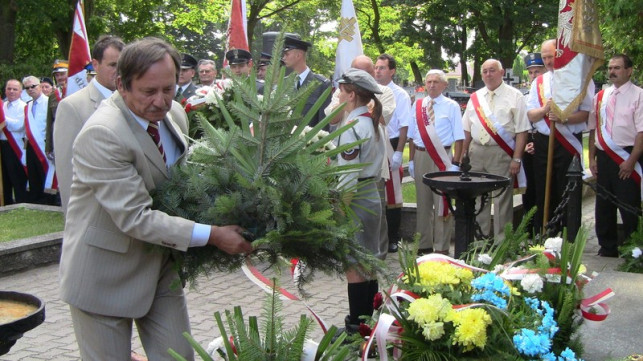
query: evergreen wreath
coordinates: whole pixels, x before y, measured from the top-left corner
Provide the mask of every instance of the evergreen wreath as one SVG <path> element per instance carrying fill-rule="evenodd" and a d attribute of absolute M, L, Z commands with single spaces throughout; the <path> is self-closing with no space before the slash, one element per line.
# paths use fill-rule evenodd
<path fill-rule="evenodd" d="M 306 126 L 330 92 L 329 88 L 306 115 L 301 114 L 305 101 L 318 84 L 312 84 L 295 91 L 295 73 L 285 77 L 285 69 L 275 62 L 267 70 L 263 97 L 257 95 L 254 70 L 246 80 L 232 76 L 233 99 L 225 104 L 221 98 L 217 98 L 218 106 L 227 124 L 227 128 L 216 128 L 200 116 L 203 137 L 193 142 L 186 164 L 171 168 L 170 179 L 154 193 L 154 207 L 167 213 L 206 224 L 219 225 L 237 224 L 248 230 L 247 239 L 252 240 L 255 252 L 251 255 L 270 267 L 282 265 L 284 259 L 297 258 L 303 263 L 303 272 L 299 272 L 297 282 L 301 291 L 316 271 L 341 275 L 357 263 L 365 273 L 383 273 L 383 263 L 354 241 L 354 235 L 361 225 L 346 203 L 351 192 L 360 197 L 359 189 L 340 188 L 339 181 L 340 175 L 360 170 L 355 166 L 340 166 L 329 160 L 355 144 L 330 149 L 327 144 L 354 125 L 350 124 L 327 134 L 321 130 L 342 108 L 336 110 L 312 129 Z M 230 255 L 213 246 L 189 248 L 187 252 L 175 254 L 183 279 L 193 283 L 199 275 L 217 270 L 230 272 L 239 268 L 246 259 L 241 255 Z M 284 40 L 278 38 L 273 49 L 281 49 Z"/>

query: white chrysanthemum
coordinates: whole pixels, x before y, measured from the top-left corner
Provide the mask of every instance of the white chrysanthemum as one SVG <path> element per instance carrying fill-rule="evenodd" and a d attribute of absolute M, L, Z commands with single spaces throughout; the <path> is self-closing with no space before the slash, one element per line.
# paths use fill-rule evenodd
<path fill-rule="evenodd" d="M 541 292 L 544 284 L 542 278 L 537 274 L 528 274 L 522 279 L 520 283 L 523 289 L 529 293 L 536 293 Z"/>
<path fill-rule="evenodd" d="M 545 249 L 552 250 L 557 252 L 561 252 L 562 248 L 563 239 L 559 237 L 552 237 L 554 238 L 549 238 L 545 241 L 544 245 Z"/>
<path fill-rule="evenodd" d="M 643 254 L 642 250 L 638 247 L 634 247 L 636 248 L 632 249 L 632 257 L 634 258 L 638 258 Z"/>
<path fill-rule="evenodd" d="M 483 254 L 478 255 L 478 261 L 484 264 L 489 265 L 492 261 L 492 257 L 488 254 L 485 253 Z"/>
<path fill-rule="evenodd" d="M 503 272 L 505 270 L 505 266 L 501 264 L 497 264 L 492 271 L 492 272 L 497 274 Z"/>

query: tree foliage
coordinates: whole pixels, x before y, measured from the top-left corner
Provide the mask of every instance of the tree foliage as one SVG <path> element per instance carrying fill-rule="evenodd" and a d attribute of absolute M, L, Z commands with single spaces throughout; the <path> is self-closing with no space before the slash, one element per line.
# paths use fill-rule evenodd
<path fill-rule="evenodd" d="M 353 0 L 361 30 L 365 54 L 374 58 L 383 52 L 393 54 L 398 60 L 397 81 L 422 82 L 423 75 L 429 68 L 440 68 L 449 71 L 460 61 L 463 78 L 468 79 L 465 63 L 474 63 L 473 82 L 480 81 L 479 69 L 483 60 L 491 57 L 498 58 L 508 69 L 520 52 L 538 50 L 541 42 L 555 33 L 558 2 L 554 0 L 537 1 L 532 0 Z M 179 50 L 191 53 L 198 58 L 212 58 L 220 64 L 225 46 L 225 33 L 229 16 L 230 0 L 85 0 L 85 16 L 90 44 L 102 34 L 110 33 L 120 36 L 127 42 L 149 35 L 161 36 L 175 45 Z M 28 74 L 50 75 L 52 60 L 68 57 L 73 13 L 77 0 L 0 0 L 0 79 L 5 80 L 10 77 L 20 78 Z M 253 53 L 258 56 L 261 50 L 261 34 L 266 31 L 299 32 L 304 39 L 315 44 L 307 61 L 313 70 L 328 76 L 333 72 L 340 2 L 331 0 L 247 0 L 249 44 Z M 643 64 L 643 42 L 636 31 L 643 26 L 643 0 L 596 0 L 601 14 L 601 28 L 607 57 L 622 52 L 631 56 L 635 64 Z M 642 81 L 641 73 L 635 71 L 634 77 Z"/>

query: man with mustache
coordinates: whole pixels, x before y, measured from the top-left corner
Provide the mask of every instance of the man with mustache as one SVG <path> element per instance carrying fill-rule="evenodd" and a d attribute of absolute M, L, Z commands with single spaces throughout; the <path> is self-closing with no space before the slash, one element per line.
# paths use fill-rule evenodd
<path fill-rule="evenodd" d="M 598 93 L 594 98 L 588 121 L 590 131 L 589 146 L 589 155 L 590 169 L 596 178 L 599 186 L 615 195 L 621 204 L 627 204 L 631 210 L 618 206 L 622 221 L 626 240 L 637 229 L 638 217 L 631 209 L 641 210 L 641 156 L 643 152 L 643 90 L 630 82 L 633 69 L 632 60 L 626 55 L 620 54 L 612 57 L 609 62 L 608 73 L 612 86 Z M 600 247 L 599 256 L 608 257 L 618 257 L 618 251 L 616 205 L 603 197 L 597 196 L 595 210 L 595 229 Z"/>
<path fill-rule="evenodd" d="M 171 251 L 186 251 L 188 247 L 215 246 L 231 254 L 250 253 L 253 247 L 241 235 L 243 229 L 237 225 L 213 226 L 201 224 L 152 209 L 151 193 L 169 178 L 169 166 L 185 161 L 187 150 L 187 116 L 179 103 L 173 102 L 181 61 L 177 50 L 160 39 L 146 38 L 126 46 L 121 53 L 118 63 L 117 92 L 103 102 L 87 121 L 74 141 L 72 162 L 73 176 L 69 203 L 67 208 L 63 250 L 60 263 L 60 298 L 68 303 L 82 360 L 129 360 L 131 355 L 132 323 L 136 324 L 147 357 L 151 360 L 174 360 L 167 351 L 170 347 L 189 360 L 194 360 L 193 349 L 181 333 L 191 331 L 184 295 Z M 160 246 L 169 250 L 162 253 Z"/>

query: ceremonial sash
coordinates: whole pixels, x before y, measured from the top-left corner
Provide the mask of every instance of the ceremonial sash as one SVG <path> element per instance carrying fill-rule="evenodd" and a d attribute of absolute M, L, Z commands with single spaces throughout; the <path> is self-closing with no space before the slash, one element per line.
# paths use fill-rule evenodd
<path fill-rule="evenodd" d="M 430 99 L 429 97 L 416 101 L 416 121 L 420 136 L 427 152 L 440 171 L 446 171 L 451 165 L 451 161 L 436 131 L 434 124 L 430 124 L 427 114 L 425 103 L 425 100 Z M 447 216 L 449 209 L 446 197 L 443 196 L 438 210 L 435 210 L 442 216 Z"/>
<path fill-rule="evenodd" d="M 22 141 L 22 139 L 16 139 L 14 134 L 8 129 L 4 112 L 4 106 L 2 101 L 0 98 L 0 128 L 3 132 L 12 150 L 15 154 L 22 164 L 26 174 L 27 171 L 26 164 L 27 163 L 24 161 L 22 149 L 19 144 L 19 141 Z"/>
<path fill-rule="evenodd" d="M 54 163 L 47 158 L 44 152 L 44 129 L 39 129 L 34 119 L 32 118 L 31 113 L 33 105 L 33 102 L 29 102 L 25 109 L 25 134 L 35 153 L 42 167 L 44 173 L 46 174 L 44 186 L 44 190 L 54 190 L 58 188 Z"/>
<path fill-rule="evenodd" d="M 598 142 L 604 152 L 618 165 L 619 165 L 629 158 L 630 154 L 614 142 L 606 128 L 607 119 L 606 112 L 607 101 L 604 105 L 603 99 L 609 99 L 615 87 L 611 87 L 606 90 L 602 90 L 597 94 L 596 113 L 596 118 L 597 122 L 596 129 L 596 134 L 595 138 Z M 643 185 L 640 183 L 643 178 L 643 170 L 637 160 L 634 167 L 634 172 L 630 173 L 633 180 L 638 183 L 641 189 L 641 198 L 643 201 Z"/>
<path fill-rule="evenodd" d="M 582 166 L 583 160 L 582 143 L 577 139 L 567 126 L 561 124 L 557 124 L 555 137 L 571 155 L 578 155 Z M 544 75 L 541 75 L 536 79 L 538 100 L 541 107 L 546 103 L 545 89 L 550 89 L 550 81 L 548 76 L 546 81 Z M 545 113 L 544 119 L 548 132 L 551 128 L 551 123 L 549 118 Z M 536 122 L 536 128 L 540 128 L 540 124 Z M 543 133 L 544 133 L 544 129 L 538 129 Z"/>
<path fill-rule="evenodd" d="M 505 152 L 512 160 L 515 148 L 515 141 L 512 135 L 504 129 L 502 125 L 498 121 L 496 117 L 491 111 L 485 97 L 479 97 L 477 92 L 472 94 L 471 99 L 477 117 L 483 128 Z M 526 177 L 523 165 L 520 162 L 520 168 L 519 172 L 514 178 L 514 188 L 526 188 Z"/>

